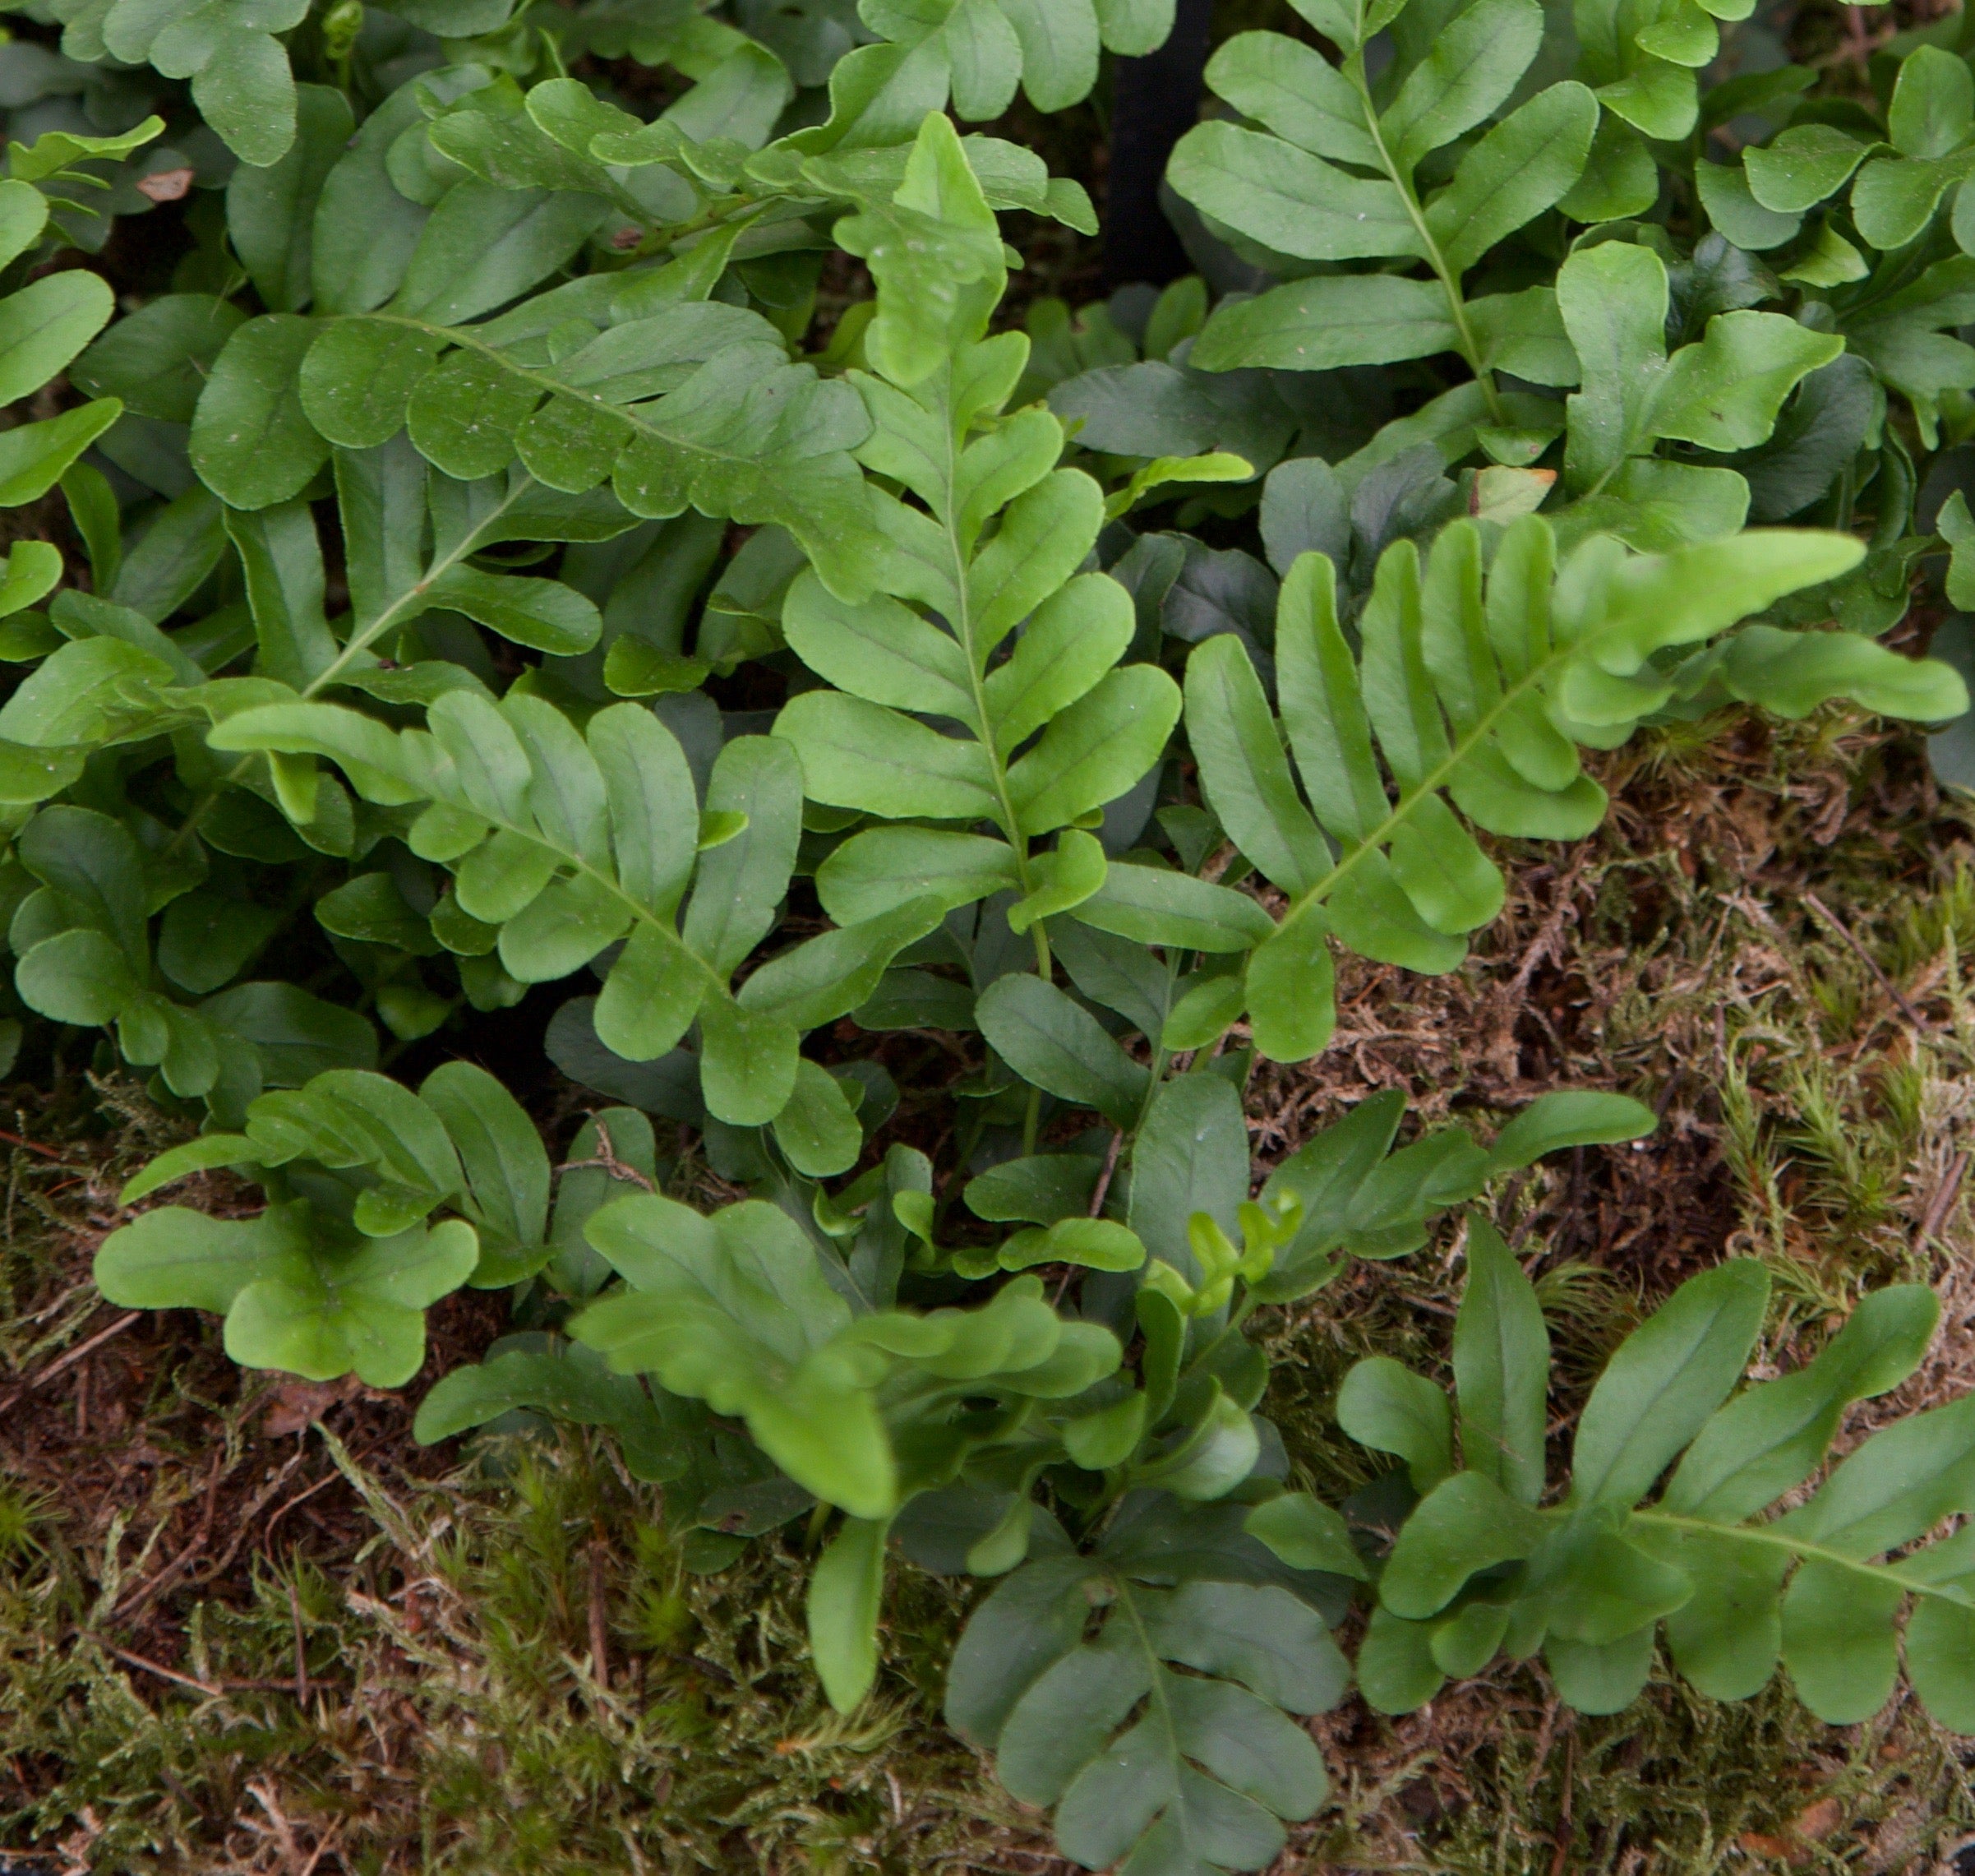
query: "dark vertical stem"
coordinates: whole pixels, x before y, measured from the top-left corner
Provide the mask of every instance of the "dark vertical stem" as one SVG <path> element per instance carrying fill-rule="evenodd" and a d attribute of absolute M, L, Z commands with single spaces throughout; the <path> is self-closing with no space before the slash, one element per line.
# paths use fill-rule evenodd
<path fill-rule="evenodd" d="M 1159 206 L 1159 186 L 1173 146 L 1196 120 L 1208 48 L 1211 0 L 1178 0 L 1174 29 L 1164 45 L 1151 54 L 1116 61 L 1106 213 L 1104 228 L 1105 279 L 1110 288 L 1142 281 L 1161 286 L 1193 270 L 1185 251 Z"/>

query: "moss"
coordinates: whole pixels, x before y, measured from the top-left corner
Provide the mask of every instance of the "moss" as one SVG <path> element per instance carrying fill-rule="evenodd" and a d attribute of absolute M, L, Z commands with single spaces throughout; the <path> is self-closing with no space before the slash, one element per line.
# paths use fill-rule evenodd
<path fill-rule="evenodd" d="M 536 1873 L 742 1869 L 898 1871 L 923 1869 L 989 1830 L 1030 1836 L 972 1757 L 938 1728 L 928 1699 L 958 1616 L 952 1598 L 928 1578 L 902 1583 L 893 1630 L 907 1637 L 886 1694 L 851 1720 L 830 1712 L 806 1670 L 800 1607 L 805 1563 L 795 1550 L 764 1544 L 718 1578 L 689 1578 L 658 1526 L 655 1494 L 626 1484 L 593 1445 L 565 1438 L 551 1447 L 496 1442 L 474 1466 L 410 1490 L 391 1490 L 343 1457 L 383 1523 L 333 1577 L 311 1559 L 255 1566 L 241 1598 L 201 1600 L 177 1620 L 176 1681 L 145 1670 L 95 1638 L 85 1557 L 48 1550 L 0 1588 L 0 1699 L 13 1774 L 0 1832 L 86 1845 L 98 1867 L 138 1871 L 206 1870 L 222 1846 L 279 1856 L 285 1832 L 307 1854 L 326 1842 L 347 1869 Z M 593 1659 L 593 1620 L 605 1637 L 605 1675 Z"/>
<path fill-rule="evenodd" d="M 0 1840 L 117 1872 L 487 1872 L 1058 1873 L 1042 1819 L 1017 1807 L 937 1717 L 944 1666 L 971 1592 L 904 1570 L 892 1587 L 879 1692 L 856 1717 L 831 1714 L 806 1667 L 800 1524 L 710 1578 L 686 1572 L 656 1492 L 625 1479 L 605 1444 L 575 1434 L 423 1453 L 408 1443 L 408 1400 L 498 1330 L 496 1305 L 468 1298 L 435 1313 L 433 1363 L 404 1398 L 238 1375 L 193 1316 L 145 1317 L 0 1413 Z M 1967 994 L 1975 886 L 1961 810 L 1934 798 L 1908 744 L 1834 714 L 1774 732 L 1746 722 L 1674 729 L 1605 760 L 1618 812 L 1606 831 L 1574 850 L 1511 852 L 1511 902 L 1463 972 L 1422 981 L 1354 961 L 1343 972 L 1339 1046 L 1304 1070 L 1259 1073 L 1249 1102 L 1258 1155 L 1272 1161 L 1376 1087 L 1404 1087 L 1422 1126 L 1457 1117 L 1484 1130 L 1547 1086 L 1617 1087 L 1657 1104 L 1664 1119 L 1650 1142 L 1566 1156 L 1511 1184 L 1497 1218 L 1535 1274 L 1558 1349 L 1560 1431 L 1606 1355 L 1659 1295 L 1728 1252 L 1761 1255 L 1779 1280 L 1763 1362 L 1793 1364 L 1867 1287 L 1899 1277 L 1933 1281 L 1963 1317 L 1975 1309 L 1975 1184 L 1962 1178 L 1975 1098 L 1975 1014 Z M 1746 1704 L 1718 1706 L 1664 1679 L 1628 1714 L 1571 1718 L 1533 1666 L 1501 1666 L 1396 1721 L 1349 1702 L 1318 1721 L 1336 1800 L 1299 1837 L 1284 1871 L 1408 1869 L 1468 1876 L 1670 1876 L 1734 1868 L 1923 1870 L 1975 1822 L 1956 1747 L 1909 1704 L 1842 1730 L 1810 1721 L 1780 1684 Z M 157 1144 L 159 1121 L 133 1089 L 66 1079 L 21 1103 L 9 1130 L 48 1150 L 12 1149 L 0 1273 L 0 1400 L 114 1323 L 84 1281 L 122 1171 Z M 1275 1412 L 1299 1470 L 1328 1496 L 1354 1490 L 1375 1468 L 1331 1424 L 1335 1391 L 1352 1361 L 1377 1351 L 1429 1370 L 1445 1360 L 1459 1272 L 1457 1221 L 1411 1257 L 1358 1267 L 1270 1327 Z M 1918 1377 L 1849 1430 L 1968 1389 L 1975 1353 L 1945 1339 Z"/>

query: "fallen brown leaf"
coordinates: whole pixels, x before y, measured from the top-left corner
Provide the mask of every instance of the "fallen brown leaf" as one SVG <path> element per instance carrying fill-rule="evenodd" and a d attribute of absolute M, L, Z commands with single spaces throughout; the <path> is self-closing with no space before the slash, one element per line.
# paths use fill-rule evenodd
<path fill-rule="evenodd" d="M 311 1383 L 295 1379 L 282 1383 L 270 1396 L 264 1423 L 266 1433 L 278 1437 L 301 1432 L 333 1407 L 351 1399 L 362 1391 L 362 1384 L 353 1374 L 329 1383 Z"/>
<path fill-rule="evenodd" d="M 157 172 L 140 178 L 135 183 L 138 191 L 155 203 L 163 204 L 182 200 L 192 187 L 196 171 L 188 166 Z"/>
<path fill-rule="evenodd" d="M 1751 1855 L 1774 1860 L 1802 1865 L 1810 1860 L 1810 1851 L 1802 1841 L 1752 1832 L 1744 1832 L 1737 1839 L 1738 1846 Z"/>

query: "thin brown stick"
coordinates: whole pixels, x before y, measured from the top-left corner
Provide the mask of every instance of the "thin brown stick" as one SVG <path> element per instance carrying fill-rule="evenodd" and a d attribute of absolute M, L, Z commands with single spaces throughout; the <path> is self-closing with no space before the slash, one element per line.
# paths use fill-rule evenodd
<path fill-rule="evenodd" d="M 91 1632 L 85 1636 L 105 1652 L 141 1670 L 215 1698 L 223 1698 L 231 1692 L 262 1692 L 294 1694 L 294 1681 L 286 1678 L 225 1679 L 217 1682 L 201 1681 L 118 1646 Z M 333 1684 L 341 1688 L 342 1684 L 316 1683 L 316 1686 L 326 1688 Z"/>
<path fill-rule="evenodd" d="M 600 1688 L 607 1689 L 610 1684 L 604 1550 L 601 1538 L 592 1544 L 588 1552 L 588 1621 L 593 1677 Z"/>
<path fill-rule="evenodd" d="M 208 1485 L 207 1501 L 197 1533 L 171 1563 L 118 1602 L 112 1612 L 112 1619 L 127 1617 L 162 1593 L 192 1568 L 209 1541 L 214 1521 L 220 1472 L 217 1463 Z M 299 1449 L 277 1475 L 233 1515 L 234 1535 L 220 1556 L 201 1572 L 196 1581 L 209 1582 L 225 1571 L 254 1529 L 254 1520 L 307 1457 L 307 1449 Z"/>
<path fill-rule="evenodd" d="M 1574 1838 L 1572 1816 L 1575 1777 L 1575 1731 L 1566 1734 L 1566 1755 L 1561 1811 L 1557 1829 L 1555 1852 L 1549 1876 L 1563 1876 Z"/>
<path fill-rule="evenodd" d="M 128 1664 L 166 1680 L 192 1689 L 213 1698 L 224 1698 L 225 1689 L 168 1668 L 99 1638 L 92 1638 L 104 1652 Z"/>
<path fill-rule="evenodd" d="M 1957 1157 L 1929 1204 L 1920 1226 L 1919 1238 L 1923 1242 L 1937 1236 L 1958 1195 L 1969 1161 L 1969 1153 L 1964 1151 Z"/>
<path fill-rule="evenodd" d="M 1540 1781 L 1548 1757 L 1560 1705 L 1559 1698 L 1553 1694 L 1545 1705 L 1536 1740 L 1531 1769 L 1525 1781 L 1525 1794 L 1533 1795 Z"/>
<path fill-rule="evenodd" d="M 598 1148 L 594 1157 L 564 1162 L 556 1169 L 561 1172 L 582 1169 L 602 1169 L 609 1177 L 636 1184 L 648 1194 L 655 1192 L 654 1183 L 640 1171 L 617 1158 L 607 1126 L 599 1116 L 591 1116 L 598 1135 Z"/>
<path fill-rule="evenodd" d="M 25 1385 L 26 1390 L 32 1391 L 84 1358 L 142 1319 L 145 1312 L 132 1310 L 58 1359 Z"/>
<path fill-rule="evenodd" d="M 224 1453 L 216 1458 L 207 1479 L 205 1506 L 193 1536 L 171 1562 L 135 1587 L 128 1595 L 121 1597 L 111 1612 L 112 1620 L 144 1605 L 182 1575 L 208 1543 L 215 1517 L 218 1493 L 223 1474 Z"/>
<path fill-rule="evenodd" d="M 1093 1219 L 1100 1217 L 1112 1181 L 1120 1154 L 1124 1137 L 1122 1130 L 1113 1132 L 1100 1175 L 1094 1188 L 1087 1215 Z M 1065 1265 L 1050 1299 L 1052 1307 L 1061 1302 L 1069 1282 L 1079 1267 L 1074 1263 Z"/>
<path fill-rule="evenodd" d="M 1926 1034 L 1933 1028 L 1899 989 L 1893 984 L 1855 935 L 1813 892 L 1803 894 L 1803 902 L 1826 922 L 1862 961 L 1876 982 L 1916 1030 Z"/>
<path fill-rule="evenodd" d="M 284 1865 L 292 1876 L 298 1876 L 302 1866 L 302 1854 L 293 1836 L 290 1822 L 282 1810 L 270 1780 L 249 1783 L 247 1788 L 267 1814 L 273 1825 L 281 1847 Z"/>
<path fill-rule="evenodd" d="M 1094 1188 L 1087 1213 L 1091 1219 L 1101 1217 L 1120 1155 L 1124 1136 L 1123 1130 L 1113 1132 L 1101 1171 Z"/>
<path fill-rule="evenodd" d="M 268 1520 L 261 1533 L 264 1547 L 271 1541 L 271 1535 L 276 1525 L 290 1512 L 314 1495 L 343 1478 L 341 1472 L 332 1468 L 326 1475 L 281 1505 Z"/>
<path fill-rule="evenodd" d="M 55 1161 L 61 1161 L 66 1157 L 58 1151 L 39 1144 L 8 1130 L 0 1129 L 0 1141 L 17 1146 Z"/>
<path fill-rule="evenodd" d="M 257 1492 L 236 1514 L 234 1535 L 219 1558 L 201 1573 L 199 1582 L 212 1582 L 227 1569 L 254 1531 L 254 1521 L 284 1486 L 307 1457 L 307 1448 L 300 1448 L 276 1476 Z"/>
<path fill-rule="evenodd" d="M 306 1637 L 298 1587 L 291 1574 L 288 1586 L 293 1625 L 295 1666 L 294 1689 L 298 1703 L 306 1707 L 310 1698 L 310 1684 L 306 1657 Z"/>
<path fill-rule="evenodd" d="M 69 1351 L 31 1377 L 20 1384 L 0 1402 L 0 1411 L 10 1407 L 27 1393 L 32 1393 L 141 1319 L 145 1311 L 131 1311 L 84 1342 Z"/>
<path fill-rule="evenodd" d="M 344 1827 L 344 1819 L 338 1818 L 320 1838 L 308 1860 L 301 1871 L 301 1876 L 312 1876 L 321 1860 L 335 1844 Z"/>

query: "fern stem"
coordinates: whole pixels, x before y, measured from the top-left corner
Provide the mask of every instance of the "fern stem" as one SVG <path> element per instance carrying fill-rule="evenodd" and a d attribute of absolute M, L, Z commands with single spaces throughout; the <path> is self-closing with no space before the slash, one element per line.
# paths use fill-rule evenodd
<path fill-rule="evenodd" d="M 751 194 L 743 194 L 729 199 L 724 205 L 708 209 L 686 222 L 673 224 L 658 224 L 641 240 L 631 257 L 634 261 L 676 246 L 680 240 L 713 229 L 749 211 L 769 206 Z"/>
<path fill-rule="evenodd" d="M 1663 1511 L 1635 1509 L 1629 1514 L 1634 1521 L 1722 1541 L 1742 1542 L 1785 1551 L 1802 1560 L 1816 1560 L 1880 1583 L 1892 1583 L 1908 1592 L 1941 1600 L 1963 1609 L 1975 1610 L 1975 1593 L 1951 1583 L 1931 1583 L 1907 1573 L 1894 1564 L 1867 1563 L 1825 1546 L 1779 1533 L 1775 1527 L 1728 1526 Z"/>
<path fill-rule="evenodd" d="M 428 566 L 422 575 L 368 622 L 355 631 L 333 661 L 300 691 L 300 698 L 306 702 L 339 682 L 350 663 L 401 623 L 408 623 L 408 610 L 439 577 L 478 552 L 486 531 L 536 485 L 534 478 L 524 473 L 497 506 L 454 548 Z M 194 834 L 224 793 L 248 772 L 256 757 L 243 756 L 219 781 L 199 797 L 163 851 L 167 857 L 175 854 Z"/>
<path fill-rule="evenodd" d="M 1398 192 L 1424 250 L 1424 256 L 1442 287 L 1457 335 L 1458 348 L 1481 389 L 1491 422 L 1500 424 L 1505 415 L 1492 372 L 1482 364 L 1480 351 L 1469 319 L 1458 276 L 1450 267 L 1426 220 L 1409 171 L 1396 161 L 1386 141 L 1365 74 L 1362 46 L 1346 62 L 1344 71 L 1359 95 L 1366 127 L 1387 174 Z"/>
<path fill-rule="evenodd" d="M 1468 758 L 1484 742 L 1499 722 L 1524 695 L 1540 689 L 1543 681 L 1570 656 L 1583 649 L 1581 640 L 1538 662 L 1511 684 L 1505 685 L 1498 699 L 1474 719 L 1466 732 L 1450 745 L 1448 755 L 1394 802 L 1387 816 L 1360 840 L 1344 852 L 1331 871 L 1294 899 L 1280 924 L 1285 926 L 1308 908 L 1321 903 L 1368 853 L 1382 850 L 1421 801 L 1437 793 L 1449 783 Z"/>
<path fill-rule="evenodd" d="M 957 481 L 965 440 L 951 418 L 951 395 L 944 434 L 948 454 L 943 478 L 946 494 L 936 516 L 946 539 L 957 602 L 953 630 L 965 656 L 975 721 L 971 728 L 988 764 L 1004 834 L 1012 847 L 1022 894 L 1026 897 L 1033 890 L 1027 838 L 1022 829 L 1008 785 L 1008 769 L 994 738 L 985 690 L 985 658 L 976 648 L 967 578 L 970 557 L 949 497 Z M 1053 963 L 1043 920 L 1038 919 L 1031 925 L 1038 975 L 1046 982 L 1052 978 Z M 951 362 L 944 384 L 950 394 Z"/>
<path fill-rule="evenodd" d="M 418 601 L 434 582 L 479 550 L 487 531 L 536 485 L 535 478 L 524 472 L 518 482 L 508 490 L 496 509 L 444 554 L 436 558 L 416 582 L 403 592 L 370 621 L 353 632 L 335 658 L 301 691 L 306 701 L 338 682 L 351 663 L 401 623 L 408 623 L 408 608 Z"/>

